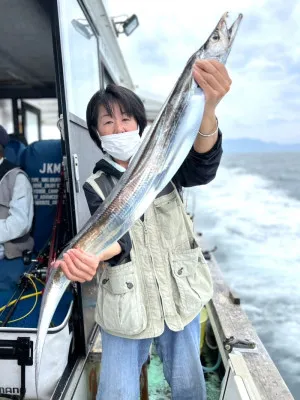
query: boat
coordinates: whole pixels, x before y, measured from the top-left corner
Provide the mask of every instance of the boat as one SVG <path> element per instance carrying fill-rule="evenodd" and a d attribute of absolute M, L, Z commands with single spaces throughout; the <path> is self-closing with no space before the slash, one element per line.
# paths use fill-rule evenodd
<path fill-rule="evenodd" d="M 8 265 L 16 270 L 15 280 L 0 290 L 0 399 L 36 400 L 34 376 L 34 348 L 40 300 L 49 264 L 65 243 L 79 231 L 90 215 L 82 187 L 99 157 L 99 152 L 89 137 L 85 120 L 86 105 L 93 92 L 111 82 L 136 90 L 118 43 L 118 34 L 129 34 L 137 27 L 138 21 L 135 15 L 124 18 L 109 16 L 103 0 L 19 0 L 15 2 L 3 0 L 1 4 L 0 22 L 2 29 L 0 45 L 1 64 L 0 75 L 0 123 L 13 133 L 6 149 L 6 157 L 23 168 L 32 181 L 35 206 L 35 220 L 33 229 L 35 248 L 33 252 L 26 252 L 21 259 L 11 261 L 6 266 L 0 261 L 1 274 Z M 208 250 L 200 233 L 198 239 L 211 270 L 214 283 L 214 297 L 201 313 L 201 356 L 204 367 L 209 400 L 217 399 L 228 400 L 288 400 L 293 398 L 274 364 L 240 305 L 241 299 L 232 292 L 223 277 L 213 252 Z M 98 277 L 83 284 L 73 283 L 63 298 L 49 328 L 42 366 L 43 389 L 40 394 L 40 400 L 91 400 L 95 399 L 101 362 L 101 336 L 94 320 L 94 313 L 98 281 Z M 141 399 L 170 399 L 170 390 L 164 379 L 160 362 L 153 346 L 148 362 L 143 367 L 141 374 Z M 144 98 L 149 125 L 153 120 L 161 105 L 154 100 Z"/>

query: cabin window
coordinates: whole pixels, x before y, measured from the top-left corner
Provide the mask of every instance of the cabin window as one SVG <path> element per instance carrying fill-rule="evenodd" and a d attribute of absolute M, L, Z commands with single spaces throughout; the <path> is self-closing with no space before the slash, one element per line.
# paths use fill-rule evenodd
<path fill-rule="evenodd" d="M 8 133 L 13 133 L 14 131 L 13 120 L 13 116 L 12 105 L 11 100 L 7 99 L 1 99 L 0 102 L 0 120 L 2 125 L 4 126 Z"/>
<path fill-rule="evenodd" d="M 28 144 L 30 144 L 41 139 L 41 114 L 40 109 L 27 102 L 23 101 L 21 103 L 21 107 L 23 127 L 23 133 L 25 137 Z"/>
<path fill-rule="evenodd" d="M 58 110 L 58 104 L 57 99 L 48 99 L 45 98 L 41 99 L 24 99 L 24 102 L 32 106 L 32 110 L 29 110 L 28 115 L 27 121 L 22 122 L 27 122 L 27 126 L 24 126 L 25 132 L 27 139 L 30 143 L 35 140 L 37 140 L 38 129 L 40 129 L 40 137 L 42 140 L 53 139 L 60 139 L 60 132 L 57 126 L 57 122 L 59 117 Z M 40 122 L 38 117 L 38 112 L 35 112 L 34 107 L 38 111 L 40 111 Z M 32 141 L 29 136 L 28 138 L 29 134 L 33 139 Z M 40 123 L 40 128 L 38 125 Z M 29 125 L 31 121 L 31 125 Z M 28 128 L 30 129 L 28 132 Z"/>
<path fill-rule="evenodd" d="M 63 59 L 68 111 L 85 120 L 85 116 L 87 104 L 92 95 L 100 88 L 99 75 L 99 64 L 97 46 L 97 39 L 94 30 L 76 0 L 59 1 L 60 8 L 61 24 L 61 34 Z"/>

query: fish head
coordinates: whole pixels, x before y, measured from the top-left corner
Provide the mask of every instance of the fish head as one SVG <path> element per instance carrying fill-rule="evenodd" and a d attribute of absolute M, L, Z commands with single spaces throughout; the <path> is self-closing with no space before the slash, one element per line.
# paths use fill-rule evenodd
<path fill-rule="evenodd" d="M 215 59 L 220 62 L 225 63 L 230 52 L 231 48 L 242 18 L 242 14 L 238 14 L 237 16 L 232 13 L 227 12 L 223 14 L 216 27 L 205 43 L 199 51 L 198 57 L 202 59 Z"/>

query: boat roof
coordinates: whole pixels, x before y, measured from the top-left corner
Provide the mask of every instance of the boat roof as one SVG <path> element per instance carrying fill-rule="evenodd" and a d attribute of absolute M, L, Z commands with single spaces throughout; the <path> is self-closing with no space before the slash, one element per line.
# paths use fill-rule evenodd
<path fill-rule="evenodd" d="M 1 28 L 0 53 L 1 60 L 0 71 L 0 98 L 56 98 L 55 81 L 55 69 L 53 51 L 51 20 L 53 3 L 46 0 L 21 0 L 15 1 L 1 0 L 0 24 Z M 98 38 L 98 43 L 103 63 L 115 82 L 133 89 L 135 89 L 123 57 L 111 21 L 106 11 L 102 1 L 98 0 L 96 8 L 93 0 L 85 0 L 83 2 L 96 29 L 100 34 Z"/>
<path fill-rule="evenodd" d="M 2 98 L 51 97 L 56 97 L 55 90 L 55 72 L 53 54 L 51 25 L 49 3 L 47 0 L 19 0 L 15 2 L 8 0 L 2 0 L 1 5 L 0 22 L 1 30 L 0 53 L 1 60 L 0 71 L 0 92 Z"/>

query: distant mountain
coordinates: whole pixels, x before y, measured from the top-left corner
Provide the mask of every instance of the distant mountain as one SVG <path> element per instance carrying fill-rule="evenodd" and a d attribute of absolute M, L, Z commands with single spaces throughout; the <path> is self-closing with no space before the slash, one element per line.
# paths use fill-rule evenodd
<path fill-rule="evenodd" d="M 240 139 L 223 139 L 223 146 L 224 152 L 300 152 L 300 143 L 296 144 L 280 144 L 272 142 L 266 142 L 254 139 L 246 138 Z"/>

